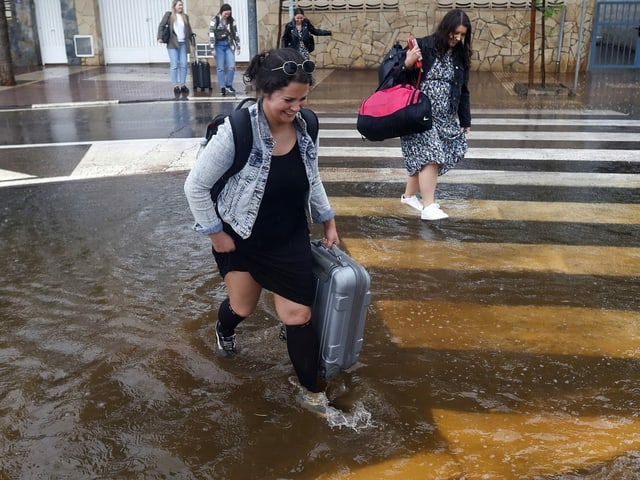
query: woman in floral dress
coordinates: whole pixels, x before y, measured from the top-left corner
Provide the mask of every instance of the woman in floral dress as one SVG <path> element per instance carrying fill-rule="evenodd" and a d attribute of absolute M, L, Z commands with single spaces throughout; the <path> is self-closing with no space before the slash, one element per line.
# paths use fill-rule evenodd
<path fill-rule="evenodd" d="M 401 145 L 405 163 L 409 176 L 401 202 L 419 210 L 423 220 L 437 220 L 449 217 L 434 200 L 438 176 L 447 172 L 463 158 L 467 151 L 466 134 L 470 132 L 471 120 L 468 84 L 471 53 L 471 26 L 469 18 L 462 10 L 454 9 L 446 14 L 433 35 L 417 39 L 415 47 L 408 49 L 403 67 L 396 73 L 396 83 L 420 83 L 420 88 L 428 95 L 432 106 L 433 128 L 425 132 L 401 137 Z M 423 69 L 417 68 L 419 62 L 423 62 Z"/>

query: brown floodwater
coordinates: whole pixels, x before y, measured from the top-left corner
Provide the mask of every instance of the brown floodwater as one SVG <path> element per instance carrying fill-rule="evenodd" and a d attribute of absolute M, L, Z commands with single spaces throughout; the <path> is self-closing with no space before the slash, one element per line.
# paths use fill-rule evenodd
<path fill-rule="evenodd" d="M 491 221 L 474 218 L 483 211 L 476 203 L 451 201 L 452 220 L 431 226 L 416 219 L 397 201 L 396 194 L 354 184 L 329 184 L 345 249 L 370 270 L 372 295 L 361 358 L 355 367 L 330 380 L 326 393 L 343 418 L 321 418 L 303 408 L 289 379 L 293 373 L 268 294 L 263 297 L 258 312 L 238 327 L 238 355 L 231 359 L 216 354 L 212 329 L 218 304 L 226 296 L 205 239 L 191 231 L 191 217 L 182 193 L 183 172 L 0 189 L 2 283 L 0 287 L 0 478 L 189 479 L 353 479 L 636 478 L 640 469 L 640 333 L 637 227 L 584 226 L 574 223 Z M 466 218 L 454 219 L 456 210 L 466 212 Z"/>

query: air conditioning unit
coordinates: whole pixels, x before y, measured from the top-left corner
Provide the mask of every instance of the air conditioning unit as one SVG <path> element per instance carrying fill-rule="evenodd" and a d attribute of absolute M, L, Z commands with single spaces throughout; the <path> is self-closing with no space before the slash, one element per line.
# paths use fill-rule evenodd
<path fill-rule="evenodd" d="M 93 35 L 74 35 L 74 41 L 75 55 L 78 57 L 94 57 L 93 39 Z"/>

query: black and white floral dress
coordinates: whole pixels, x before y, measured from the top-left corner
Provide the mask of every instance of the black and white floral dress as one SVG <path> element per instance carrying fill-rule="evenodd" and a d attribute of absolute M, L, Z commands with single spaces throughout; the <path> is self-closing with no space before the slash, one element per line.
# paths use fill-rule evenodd
<path fill-rule="evenodd" d="M 421 90 L 427 94 L 431 102 L 433 121 L 433 126 L 431 130 L 424 132 L 401 137 L 401 146 L 406 168 L 410 176 L 417 174 L 426 164 L 438 164 L 438 175 L 442 175 L 451 169 L 464 157 L 468 148 L 465 135 L 460 127 L 456 112 L 451 105 L 451 83 L 454 77 L 454 67 L 451 53 L 447 53 L 441 60 L 437 57 L 432 67 L 426 74 L 420 85 Z"/>
<path fill-rule="evenodd" d="M 308 60 L 310 56 L 310 53 L 307 48 L 303 41 L 303 34 L 302 30 L 298 30 L 296 27 L 294 30 L 296 35 L 299 37 L 299 45 L 298 49 L 305 59 Z"/>

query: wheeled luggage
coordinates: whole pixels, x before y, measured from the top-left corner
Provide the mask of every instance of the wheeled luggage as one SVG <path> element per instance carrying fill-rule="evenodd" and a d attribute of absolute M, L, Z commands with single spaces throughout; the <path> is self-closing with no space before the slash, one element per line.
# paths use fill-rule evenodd
<path fill-rule="evenodd" d="M 357 361 L 363 346 L 364 329 L 368 307 L 371 302 L 370 277 L 367 271 L 347 254 L 334 245 L 329 251 L 317 241 L 312 241 L 313 273 L 317 281 L 315 300 L 312 309 L 312 323 L 318 335 L 320 343 L 320 374 L 326 378 L 330 378 L 354 365 Z"/>
<path fill-rule="evenodd" d="M 203 91 L 206 89 L 212 90 L 211 75 L 211 68 L 208 60 L 202 60 L 202 58 L 211 58 L 211 52 L 208 44 L 199 44 L 195 43 L 195 38 L 194 36 L 193 41 L 195 55 L 195 59 L 192 65 L 192 73 L 194 93 L 199 88 Z"/>
<path fill-rule="evenodd" d="M 211 75 L 211 71 L 210 66 L 208 62 L 196 59 L 192 64 L 192 72 L 193 84 L 194 92 L 200 89 L 203 91 L 206 89 L 212 90 Z"/>

